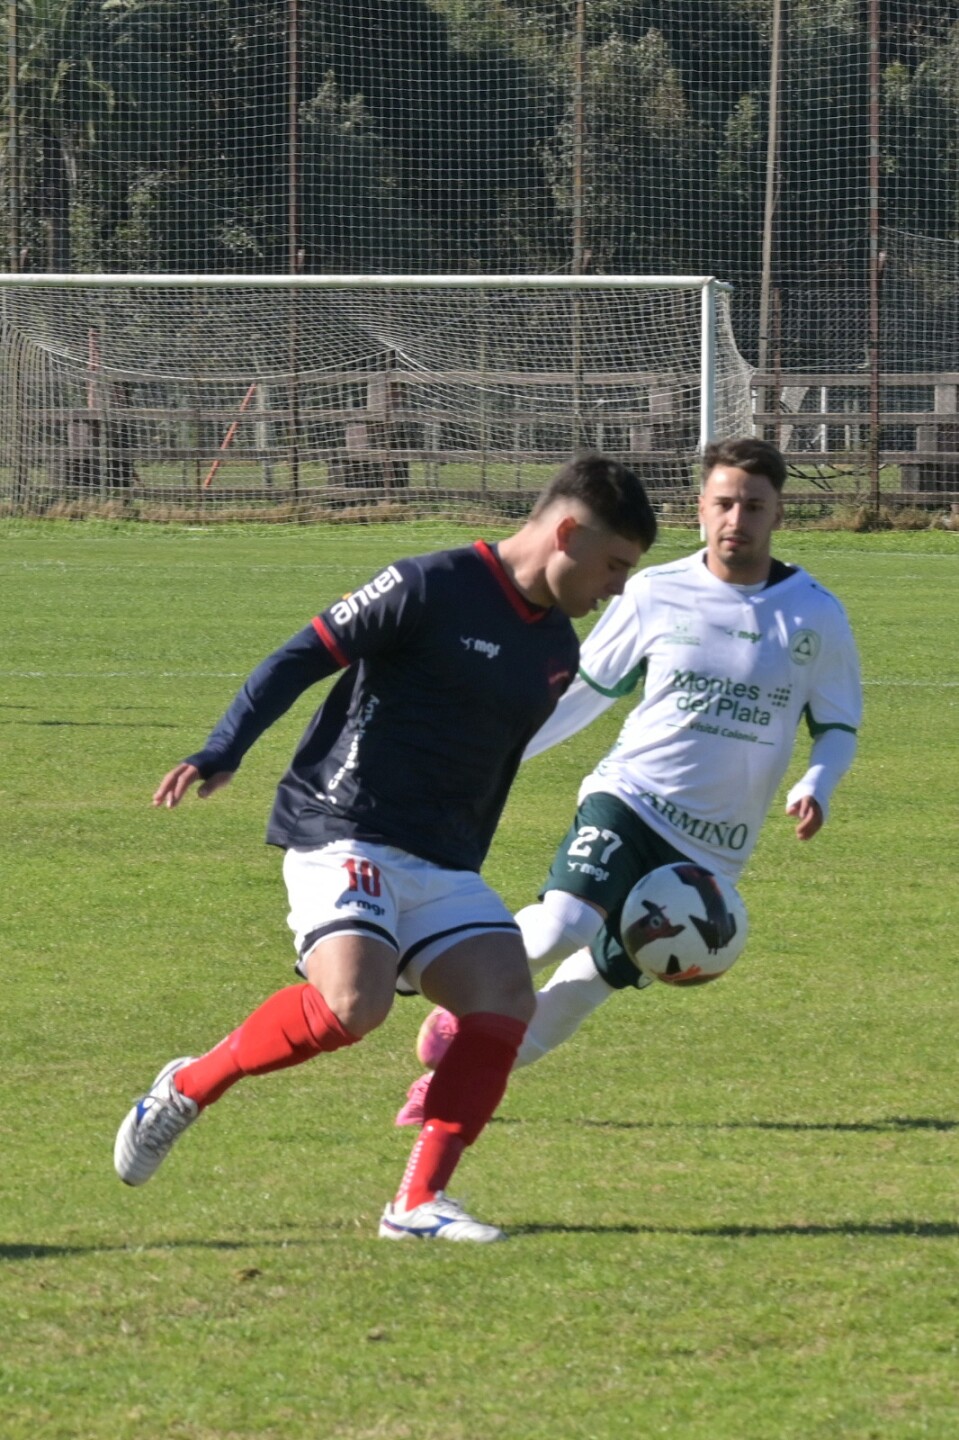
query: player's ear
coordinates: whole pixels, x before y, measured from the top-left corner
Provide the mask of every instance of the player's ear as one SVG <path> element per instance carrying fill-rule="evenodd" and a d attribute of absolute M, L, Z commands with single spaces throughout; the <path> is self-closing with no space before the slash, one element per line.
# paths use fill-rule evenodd
<path fill-rule="evenodd" d="M 774 530 L 780 529 L 784 521 L 784 506 L 781 494 L 777 494 L 777 500 L 775 518 L 772 528 Z"/>
<path fill-rule="evenodd" d="M 565 553 L 569 550 L 574 536 L 579 527 L 579 523 L 573 515 L 565 515 L 556 527 L 555 534 L 557 549 Z"/>

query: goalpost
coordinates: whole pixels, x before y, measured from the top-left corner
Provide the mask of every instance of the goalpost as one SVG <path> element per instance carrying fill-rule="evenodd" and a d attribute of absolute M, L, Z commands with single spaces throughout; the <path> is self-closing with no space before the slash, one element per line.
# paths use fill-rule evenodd
<path fill-rule="evenodd" d="M 709 438 L 751 431 L 751 371 L 736 347 L 729 314 L 730 287 L 710 276 L 360 275 L 2 274 L 0 278 L 3 378 L 0 393 L 0 512 L 38 513 L 106 504 L 158 517 L 184 510 L 267 518 L 397 502 L 425 515 L 468 502 L 516 509 L 532 500 L 555 465 L 580 449 L 602 449 L 636 467 L 658 502 L 696 489 L 695 460 Z"/>

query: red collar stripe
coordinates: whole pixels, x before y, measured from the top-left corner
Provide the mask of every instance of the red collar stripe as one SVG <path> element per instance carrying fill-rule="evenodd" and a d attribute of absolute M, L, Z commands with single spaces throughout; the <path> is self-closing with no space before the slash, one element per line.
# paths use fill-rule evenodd
<path fill-rule="evenodd" d="M 494 550 L 484 540 L 477 540 L 474 544 L 474 548 L 494 576 L 512 606 L 525 622 L 534 623 L 540 620 L 548 612 L 544 608 L 531 604 L 521 595 L 505 570 Z"/>

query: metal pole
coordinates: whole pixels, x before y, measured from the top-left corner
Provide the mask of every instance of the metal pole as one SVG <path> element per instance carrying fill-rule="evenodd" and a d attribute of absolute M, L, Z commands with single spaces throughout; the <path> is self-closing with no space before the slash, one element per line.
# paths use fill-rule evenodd
<path fill-rule="evenodd" d="M 716 297 L 715 280 L 709 279 L 703 285 L 701 299 L 700 414 L 699 450 L 700 456 L 715 435 L 716 367 Z"/>
<path fill-rule="evenodd" d="M 299 36 L 297 0 L 288 0 L 287 22 L 288 30 L 288 265 L 290 275 L 297 275 L 301 271 L 303 258 L 299 240 L 298 108 L 299 80 Z M 291 490 L 294 501 L 298 499 L 300 474 L 299 439 L 298 344 L 298 291 L 292 289 L 289 298 L 290 391 L 289 396 L 290 418 L 289 457 Z"/>
<path fill-rule="evenodd" d="M 773 0 L 769 100 L 762 251 L 757 366 L 760 373 L 767 373 L 768 367 L 770 305 L 771 300 L 775 218 L 778 201 L 779 173 L 780 96 L 782 61 L 782 0 Z M 765 411 L 771 410 L 769 390 L 760 391 L 760 408 Z"/>
<path fill-rule="evenodd" d="M 585 46 L 585 0 L 576 0 L 573 58 L 572 257 L 572 273 L 580 276 L 584 267 L 584 247 L 583 166 L 585 117 L 584 102 Z M 572 399 L 573 421 L 572 449 L 577 450 L 583 441 L 582 400 L 582 312 L 579 295 L 572 295 L 571 355 L 573 380 Z"/>
<path fill-rule="evenodd" d="M 288 68 L 287 107 L 288 133 L 288 164 L 287 187 L 288 229 L 287 255 L 289 274 L 295 274 L 299 269 L 299 217 L 298 134 L 299 46 L 298 19 L 298 0 L 288 0 L 287 19 Z"/>
<path fill-rule="evenodd" d="M 17 288 L 100 289 L 139 287 L 185 289 L 350 289 L 425 290 L 450 288 L 489 290 L 526 288 L 536 290 L 576 290 L 636 289 L 697 290 L 712 277 L 704 275 L 591 275 L 573 276 L 555 273 L 507 274 L 422 273 L 395 275 L 381 272 L 367 273 L 254 274 L 247 272 L 153 273 L 135 272 L 25 272 L 14 277 L 0 271 L 0 289 L 11 284 Z M 716 281 L 719 289 L 732 290 L 730 284 Z M 297 262 L 302 265 L 302 251 Z"/>
<path fill-rule="evenodd" d="M 716 350 L 716 282 L 712 277 L 704 281 L 701 292 L 700 398 L 698 454 L 701 460 L 707 446 L 715 435 L 715 372 Z M 699 532 L 701 541 L 706 540 L 705 526 L 700 522 Z M 705 477 L 700 475 L 700 492 Z"/>
<path fill-rule="evenodd" d="M 868 453 L 869 482 L 873 508 L 878 516 L 880 501 L 880 283 L 882 264 L 880 249 L 880 99 L 879 0 L 870 0 L 869 7 L 869 264 L 869 333 L 868 340 L 870 383 L 870 435 Z"/>
<path fill-rule="evenodd" d="M 19 154 L 18 69 L 18 33 L 17 0 L 8 0 L 7 11 L 8 43 L 7 54 L 8 88 L 7 162 L 6 169 L 8 208 L 8 269 L 15 274 L 20 268 L 20 211 Z"/>
<path fill-rule="evenodd" d="M 577 275 L 583 272 L 584 248 L 583 223 L 584 219 L 583 190 L 584 133 L 585 127 L 584 92 L 585 60 L 585 0 L 576 0 L 574 41 L 573 48 L 573 143 L 572 166 L 572 273 Z"/>

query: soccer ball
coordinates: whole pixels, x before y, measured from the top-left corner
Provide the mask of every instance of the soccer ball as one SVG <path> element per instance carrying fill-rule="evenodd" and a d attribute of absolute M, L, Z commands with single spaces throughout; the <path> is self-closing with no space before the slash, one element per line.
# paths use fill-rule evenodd
<path fill-rule="evenodd" d="M 620 934 L 627 956 L 646 975 L 677 987 L 704 984 L 724 974 L 743 951 L 748 931 L 748 917 L 742 900 L 733 884 L 702 866 L 688 861 L 656 868 L 635 885 L 627 897 L 622 912 Z"/>

